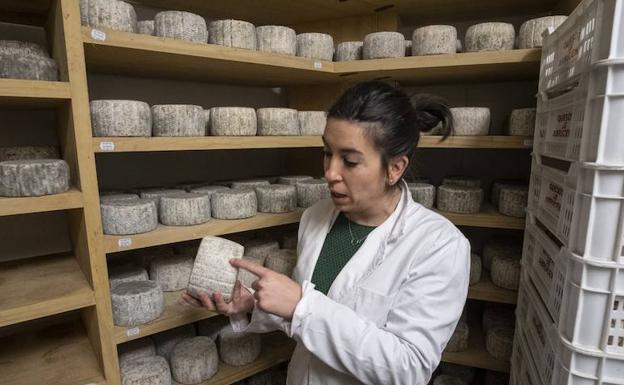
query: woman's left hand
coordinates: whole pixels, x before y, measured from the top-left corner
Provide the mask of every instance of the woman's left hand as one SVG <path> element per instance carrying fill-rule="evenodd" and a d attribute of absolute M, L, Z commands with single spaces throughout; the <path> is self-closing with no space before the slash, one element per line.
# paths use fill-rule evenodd
<path fill-rule="evenodd" d="M 288 320 L 292 319 L 295 309 L 302 296 L 302 289 L 299 284 L 287 276 L 276 272 L 252 262 L 240 258 L 230 259 L 230 264 L 235 267 L 247 270 L 258 277 L 259 279 L 253 282 L 252 287 L 255 291 L 254 296 L 256 300 L 256 305 L 260 310 L 280 316 Z"/>

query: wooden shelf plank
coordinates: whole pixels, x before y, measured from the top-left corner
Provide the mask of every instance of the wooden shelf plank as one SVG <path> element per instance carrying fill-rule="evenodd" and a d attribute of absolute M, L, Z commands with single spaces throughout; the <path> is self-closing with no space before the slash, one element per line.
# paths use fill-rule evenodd
<path fill-rule="evenodd" d="M 499 360 L 488 353 L 485 348 L 485 338 L 479 322 L 475 319 L 469 325 L 469 346 L 467 350 L 462 352 L 443 352 L 442 361 L 445 362 L 457 364 L 501 372 L 510 373 L 510 363 L 505 361 Z"/>
<path fill-rule="evenodd" d="M 219 361 L 219 368 L 217 373 L 209 380 L 201 383 L 198 385 L 229 385 L 269 369 L 283 362 L 290 360 L 294 349 L 295 344 L 293 340 L 287 337 L 282 333 L 277 332 L 268 334 L 263 336 L 262 352 L 259 358 L 247 365 L 241 366 L 231 366 Z M 173 380 L 172 385 L 181 385 Z"/>
<path fill-rule="evenodd" d="M 162 137 L 101 137 L 93 138 L 93 151 L 97 153 L 124 152 L 188 151 L 195 150 L 263 149 L 276 148 L 301 148 L 322 147 L 322 141 L 320 136 L 250 136 L 228 137 L 208 137 L 201 137 L 168 138 Z M 530 149 L 532 141 L 528 138 L 509 136 L 457 136 L 449 137 L 443 141 L 441 136 L 422 136 L 418 147 L 423 148 L 480 148 L 503 149 Z"/>
<path fill-rule="evenodd" d="M 333 73 L 333 62 L 315 61 L 300 57 L 274 54 L 233 48 L 210 44 L 200 44 L 166 38 L 106 30 L 104 40 L 97 40 L 91 37 L 91 28 L 83 27 L 82 34 L 85 47 L 85 58 L 88 71 L 148 77 L 186 79 L 249 85 L 278 86 L 302 84 L 313 84 L 338 81 L 338 77 Z"/>
<path fill-rule="evenodd" d="M 38 197 L 0 197 L 0 216 L 4 216 L 22 214 L 81 208 L 84 204 L 82 193 L 73 187 L 67 192 L 63 193 Z"/>
<path fill-rule="evenodd" d="M 70 99 L 71 95 L 69 83 L 65 82 L 44 81 L 13 79 L 0 79 L 0 106 L 36 107 L 41 106 L 45 107 L 58 105 Z"/>
<path fill-rule="evenodd" d="M 509 290 L 497 286 L 492 283 L 489 273 L 487 271 L 483 271 L 482 280 L 476 284 L 469 287 L 468 298 L 478 300 L 498 303 L 511 304 L 516 304 L 517 300 L 517 291 Z"/>
<path fill-rule="evenodd" d="M 484 205 L 482 211 L 477 214 L 460 214 L 444 212 L 437 210 L 435 211 L 444 216 L 456 225 L 460 226 L 511 229 L 523 230 L 525 225 L 525 219 L 507 216 L 501 214 L 490 205 Z"/>
<path fill-rule="evenodd" d="M 460 82 L 513 80 L 532 79 L 537 80 L 541 56 L 541 49 L 521 49 L 502 51 L 490 51 L 444 55 L 437 55 L 384 59 L 348 61 L 334 63 L 334 70 L 343 80 L 358 81 L 373 79 L 385 79 L 398 81 L 406 84 L 455 83 Z"/>
<path fill-rule="evenodd" d="M 288 224 L 297 223 L 301 216 L 304 210 L 300 209 L 293 212 L 278 214 L 270 214 L 260 213 L 250 218 L 238 220 L 226 220 L 212 219 L 208 222 L 204 224 L 193 226 L 168 226 L 160 225 L 154 230 L 147 233 L 128 236 L 122 236 L 104 235 L 104 244 L 105 252 L 109 253 L 140 248 L 172 243 L 201 238 L 208 235 L 221 235 Z"/>
<path fill-rule="evenodd" d="M 35 319 L 90 306 L 95 304 L 94 293 L 79 266 L 74 256 L 50 256 L 9 262 L 0 265 L 0 327 Z"/>
<path fill-rule="evenodd" d="M 37 330 L 31 330 L 0 338 L 0 377 L 2 384 L 21 385 L 36 385 L 44 383 L 48 385 L 75 385 L 94 384 L 105 385 L 102 373 L 90 342 L 80 321 L 75 321 L 67 323 L 53 325 Z"/>
<path fill-rule="evenodd" d="M 202 308 L 190 306 L 183 301 L 181 296 L 184 291 L 168 292 L 164 293 L 165 299 L 165 310 L 162 316 L 150 323 L 134 327 L 127 327 L 115 326 L 115 330 L 114 334 L 116 343 L 119 344 L 174 328 L 218 315 L 218 313 L 212 312 Z"/>

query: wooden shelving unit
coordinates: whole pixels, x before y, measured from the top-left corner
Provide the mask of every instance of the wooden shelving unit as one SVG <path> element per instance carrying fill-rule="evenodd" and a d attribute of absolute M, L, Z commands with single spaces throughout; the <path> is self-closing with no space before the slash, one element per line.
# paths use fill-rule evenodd
<path fill-rule="evenodd" d="M 0 216 L 3 216 L 41 212 L 82 208 L 84 204 L 82 193 L 75 188 L 71 188 L 68 192 L 54 195 L 50 195 L 38 197 L 22 197 L 14 198 L 0 197 Z"/>
<path fill-rule="evenodd" d="M 47 107 L 59 105 L 71 99 L 70 85 L 68 82 L 36 81 L 32 80 L 0 79 L 0 106 L 37 107 Z"/>
<path fill-rule="evenodd" d="M 501 214 L 491 206 L 486 204 L 478 214 L 461 214 L 438 211 L 437 212 L 444 216 L 456 225 L 461 226 L 508 229 L 513 229 L 520 230 L 524 229 L 525 219 L 523 218 L 512 217 Z"/>
<path fill-rule="evenodd" d="M 490 276 L 487 271 L 483 271 L 482 278 L 477 284 L 469 287 L 468 298 L 477 300 L 507 304 L 517 304 L 517 291 L 510 290 L 499 287 L 493 284 Z"/>

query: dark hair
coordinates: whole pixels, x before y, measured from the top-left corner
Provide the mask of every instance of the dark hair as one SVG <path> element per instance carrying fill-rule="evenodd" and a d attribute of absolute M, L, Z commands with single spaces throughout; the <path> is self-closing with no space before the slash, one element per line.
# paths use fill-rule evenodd
<path fill-rule="evenodd" d="M 404 155 L 411 161 L 422 131 L 426 132 L 440 126 L 436 131 L 445 138 L 453 131 L 453 123 L 449 106 L 441 99 L 434 96 L 421 94 L 410 97 L 404 92 L 381 81 L 365 81 L 357 84 L 347 89 L 328 111 L 328 118 L 341 119 L 363 124 L 373 141 L 376 148 L 380 151 L 383 167 L 387 166 L 389 160 Z"/>

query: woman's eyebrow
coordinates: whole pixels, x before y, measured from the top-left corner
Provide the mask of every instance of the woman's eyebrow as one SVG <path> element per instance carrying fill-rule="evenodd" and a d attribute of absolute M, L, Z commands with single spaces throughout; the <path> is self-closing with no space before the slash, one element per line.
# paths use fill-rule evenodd
<path fill-rule="evenodd" d="M 338 148 L 337 151 L 338 152 L 342 154 L 354 154 L 363 155 L 363 152 L 360 151 L 354 148 L 344 147 L 346 148 Z M 322 140 L 325 146 L 327 146 L 331 147 L 327 142 L 324 136 L 321 136 Z"/>

